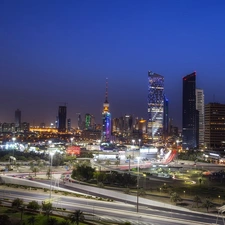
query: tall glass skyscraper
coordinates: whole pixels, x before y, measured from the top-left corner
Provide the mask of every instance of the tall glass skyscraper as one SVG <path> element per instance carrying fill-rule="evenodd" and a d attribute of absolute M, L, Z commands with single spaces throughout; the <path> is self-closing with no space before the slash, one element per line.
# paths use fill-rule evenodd
<path fill-rule="evenodd" d="M 108 93 L 108 83 L 106 79 L 106 88 L 105 101 L 103 105 L 102 118 L 102 127 L 101 142 L 109 142 L 111 139 L 111 114 L 109 110 Z"/>
<path fill-rule="evenodd" d="M 183 86 L 182 117 L 182 145 L 183 149 L 189 150 L 189 149 L 197 147 L 198 143 L 197 138 L 198 134 L 197 130 L 198 124 L 197 125 L 198 119 L 197 117 L 198 115 L 196 108 L 196 72 L 194 72 L 184 77 L 183 78 Z"/>
<path fill-rule="evenodd" d="M 67 111 L 67 107 L 65 106 L 59 106 L 58 113 L 58 131 L 61 132 L 66 132 L 66 123 Z"/>
<path fill-rule="evenodd" d="M 164 77 L 149 70 L 148 75 L 148 121 L 147 130 L 149 137 L 152 141 L 156 141 L 162 139 L 163 135 L 163 126 L 164 98 Z"/>
<path fill-rule="evenodd" d="M 199 114 L 199 136 L 198 134 L 199 140 L 199 147 L 203 147 L 204 146 L 204 142 L 205 126 L 205 122 L 204 124 L 205 118 L 205 114 L 204 109 L 205 111 L 204 98 L 204 91 L 201 89 L 196 89 L 196 109 L 198 110 Z"/>

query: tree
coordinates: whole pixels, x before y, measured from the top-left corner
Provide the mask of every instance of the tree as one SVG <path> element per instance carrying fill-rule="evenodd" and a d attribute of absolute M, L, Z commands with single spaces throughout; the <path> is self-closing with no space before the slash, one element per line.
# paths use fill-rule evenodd
<path fill-rule="evenodd" d="M 72 223 L 76 223 L 78 225 L 80 224 L 78 223 L 84 221 L 84 216 L 82 211 L 78 210 L 77 209 L 74 213 L 70 214 L 69 218 Z"/>
<path fill-rule="evenodd" d="M 111 165 L 111 162 L 108 158 L 105 162 L 106 167 L 107 166 Z"/>
<path fill-rule="evenodd" d="M 35 210 L 39 210 L 41 207 L 38 203 L 37 201 L 32 201 L 28 203 L 27 208 L 30 209 Z"/>
<path fill-rule="evenodd" d="M 207 213 L 210 207 L 211 208 L 213 205 L 213 203 L 207 199 L 203 202 L 202 206 L 207 209 Z"/>
<path fill-rule="evenodd" d="M 138 195 L 141 196 L 145 196 L 146 194 L 145 190 L 142 188 L 141 187 L 138 191 Z"/>
<path fill-rule="evenodd" d="M 46 174 L 46 175 L 48 178 L 49 180 L 51 176 L 51 170 L 52 169 L 48 168 Z"/>
<path fill-rule="evenodd" d="M 23 200 L 19 198 L 15 198 L 17 199 L 14 199 L 12 203 L 12 207 L 15 208 L 19 209 L 23 204 Z"/>
<path fill-rule="evenodd" d="M 28 218 L 28 224 L 30 225 L 34 225 L 36 221 L 36 218 L 33 216 L 32 216 Z"/>
<path fill-rule="evenodd" d="M 198 204 L 201 203 L 201 199 L 197 194 L 195 197 L 194 195 L 193 202 L 197 203 L 196 204 L 196 205 L 198 209 Z"/>
<path fill-rule="evenodd" d="M 42 209 L 45 213 L 45 214 L 48 218 L 49 219 L 50 214 L 51 214 L 53 209 L 52 204 L 53 203 L 42 203 Z"/>
<path fill-rule="evenodd" d="M 182 200 L 180 196 L 175 192 L 172 192 L 170 197 L 171 201 L 175 203 L 176 205 L 178 201 L 181 202 Z"/>
<path fill-rule="evenodd" d="M 115 165 L 118 167 L 120 164 L 120 160 L 116 160 L 118 161 L 115 161 Z"/>
<path fill-rule="evenodd" d="M 126 188 L 124 191 L 125 194 L 130 194 L 131 192 L 129 188 Z"/>
<path fill-rule="evenodd" d="M 0 215 L 0 224 L 2 225 L 6 225 L 10 224 L 10 219 L 8 215 Z"/>
<path fill-rule="evenodd" d="M 57 225 L 58 223 L 57 219 L 55 218 L 49 218 L 48 223 L 48 225 Z"/>
<path fill-rule="evenodd" d="M 35 175 L 36 178 L 36 173 L 39 172 L 39 168 L 35 166 L 36 167 L 32 167 L 31 169 L 32 171 Z"/>

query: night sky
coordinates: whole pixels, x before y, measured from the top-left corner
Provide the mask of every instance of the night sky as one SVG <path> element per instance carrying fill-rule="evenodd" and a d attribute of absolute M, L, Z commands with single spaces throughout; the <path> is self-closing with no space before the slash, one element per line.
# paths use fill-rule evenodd
<path fill-rule="evenodd" d="M 54 121 L 57 114 L 58 106 L 67 103 L 68 115 L 74 126 L 77 118 L 76 113 L 91 113 L 96 117 L 96 121 L 100 123 L 101 114 L 105 93 L 105 81 L 107 76 L 109 84 L 109 100 L 112 117 L 118 117 L 127 113 L 140 117 L 147 118 L 148 69 L 165 77 L 165 90 L 170 106 L 170 117 L 174 117 L 175 125 L 181 126 L 181 119 L 182 77 L 194 71 L 197 71 L 197 87 L 205 89 L 205 103 L 216 101 L 224 104 L 225 66 L 225 1 L 189 0 L 73 0 L 51 0 L 0 0 L 0 75 L 1 79 L 0 98 L 0 122 L 14 122 L 14 112 L 18 107 L 22 112 L 22 121 L 30 122 L 31 125 L 39 125 L 42 121 L 48 125 Z"/>

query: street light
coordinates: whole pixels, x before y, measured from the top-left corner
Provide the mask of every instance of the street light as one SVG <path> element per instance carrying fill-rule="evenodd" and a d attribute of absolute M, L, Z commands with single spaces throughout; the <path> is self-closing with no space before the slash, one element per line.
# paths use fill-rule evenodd
<path fill-rule="evenodd" d="M 220 203 L 220 195 L 218 196 L 219 200 L 219 205 Z"/>
<path fill-rule="evenodd" d="M 132 140 L 133 146 L 133 150 L 132 148 L 133 154 L 133 161 L 134 159 L 134 146 L 135 140 L 134 139 Z"/>
<path fill-rule="evenodd" d="M 140 150 L 140 145 L 141 139 L 137 140 L 139 141 L 139 148 Z"/>
<path fill-rule="evenodd" d="M 72 143 L 74 138 L 72 138 L 74 137 L 70 138 L 71 142 L 71 147 L 72 145 Z"/>
<path fill-rule="evenodd" d="M 139 161 L 140 157 L 137 157 L 138 163 L 138 170 L 137 183 L 137 214 L 139 210 L 138 211 L 139 197 Z"/>
<path fill-rule="evenodd" d="M 51 178 L 50 183 L 50 192 L 49 199 L 51 199 L 52 189 L 52 164 L 54 153 L 55 152 L 50 151 L 49 155 L 50 153 L 50 172 L 49 170 L 50 174 L 50 180 Z"/>
<path fill-rule="evenodd" d="M 183 191 L 184 195 L 184 199 L 185 197 L 185 190 Z"/>
<path fill-rule="evenodd" d="M 14 137 L 12 138 L 13 144 L 13 158 L 14 156 L 15 143 L 16 138 Z"/>

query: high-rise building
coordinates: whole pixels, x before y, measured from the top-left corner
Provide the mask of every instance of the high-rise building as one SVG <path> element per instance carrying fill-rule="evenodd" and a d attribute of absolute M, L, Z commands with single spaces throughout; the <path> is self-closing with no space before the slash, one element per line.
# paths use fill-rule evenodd
<path fill-rule="evenodd" d="M 183 86 L 182 117 L 182 148 L 188 150 L 197 147 L 198 143 L 197 136 L 198 136 L 197 129 L 197 123 L 196 118 L 197 120 L 196 103 L 196 96 L 195 92 L 196 88 L 196 72 L 194 72 L 184 77 L 183 78 Z"/>
<path fill-rule="evenodd" d="M 59 106 L 58 113 L 58 131 L 61 132 L 66 132 L 66 123 L 67 111 L 67 107 L 65 106 Z"/>
<path fill-rule="evenodd" d="M 164 105 L 163 120 L 163 134 L 164 138 L 168 137 L 169 127 L 169 102 L 167 98 L 166 97 L 165 95 L 164 98 Z"/>
<path fill-rule="evenodd" d="M 15 128 L 16 130 L 20 130 L 21 124 L 21 112 L 18 108 L 15 112 Z"/>
<path fill-rule="evenodd" d="M 210 103 L 205 105 L 205 144 L 208 149 L 215 150 L 220 150 L 224 151 L 225 147 L 225 104 L 215 103 Z"/>
<path fill-rule="evenodd" d="M 147 130 L 149 137 L 152 141 L 156 141 L 163 138 L 163 120 L 164 100 L 164 77 L 149 70 L 148 75 L 148 125 Z"/>
<path fill-rule="evenodd" d="M 71 118 L 67 119 L 67 129 L 69 133 L 71 130 L 71 119 L 69 119 Z"/>
<path fill-rule="evenodd" d="M 91 128 L 91 122 L 92 118 L 91 114 L 87 114 L 89 113 L 85 114 L 85 129 L 87 130 Z"/>
<path fill-rule="evenodd" d="M 101 141 L 104 142 L 109 142 L 111 139 L 111 114 L 109 110 L 108 93 L 108 82 L 106 79 L 106 86 L 105 101 L 103 105 L 102 118 L 102 126 Z"/>
<path fill-rule="evenodd" d="M 204 121 L 205 112 L 204 114 L 204 93 L 202 89 L 196 89 L 196 109 L 199 113 L 199 130 L 198 134 L 199 132 L 198 138 L 199 136 L 199 147 L 203 147 L 204 145 L 204 136 L 205 132 Z"/>

